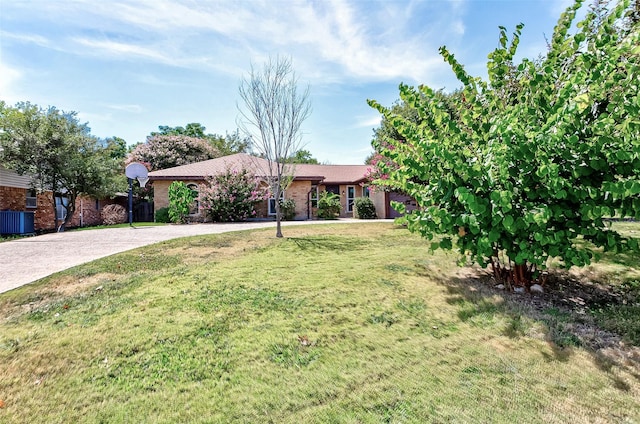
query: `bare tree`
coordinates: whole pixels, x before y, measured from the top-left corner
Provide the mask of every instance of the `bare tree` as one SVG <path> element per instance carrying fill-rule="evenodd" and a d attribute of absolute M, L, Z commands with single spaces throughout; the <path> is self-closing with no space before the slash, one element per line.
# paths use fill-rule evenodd
<path fill-rule="evenodd" d="M 268 167 L 265 171 L 272 195 L 275 200 L 276 222 L 276 237 L 282 237 L 281 224 L 280 198 L 293 180 L 294 166 L 291 159 L 302 146 L 302 136 L 301 125 L 311 112 L 308 85 L 302 92 L 298 90 L 298 81 L 290 60 L 285 58 L 278 57 L 274 60 L 270 58 L 261 71 L 252 67 L 249 76 L 241 81 L 239 91 L 245 107 L 240 109 L 239 126 L 251 140 L 255 152 L 268 161 Z"/>

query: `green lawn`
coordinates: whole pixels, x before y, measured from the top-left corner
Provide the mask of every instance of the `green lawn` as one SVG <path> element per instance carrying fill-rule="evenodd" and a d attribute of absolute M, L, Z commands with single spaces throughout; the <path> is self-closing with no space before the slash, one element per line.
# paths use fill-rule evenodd
<path fill-rule="evenodd" d="M 67 231 L 82 231 L 99 229 L 114 228 L 125 228 L 130 226 L 127 220 L 126 223 L 110 225 L 102 225 L 79 227 L 73 228 Z M 134 222 L 132 225 L 135 227 L 162 226 L 167 224 L 164 223 L 148 222 Z"/>
<path fill-rule="evenodd" d="M 0 423 L 104 422 L 301 423 L 415 423 L 502 422 L 507 423 L 640 422 L 640 365 L 606 350 L 593 351 L 580 346 L 579 337 L 567 332 L 573 319 L 558 308 L 541 317 L 507 301 L 513 296 L 492 290 L 473 278 L 469 270 L 456 268 L 454 254 L 429 253 L 425 241 L 390 223 L 286 227 L 284 240 L 273 238 L 273 229 L 182 239 L 139 249 L 80 266 L 0 296 Z"/>

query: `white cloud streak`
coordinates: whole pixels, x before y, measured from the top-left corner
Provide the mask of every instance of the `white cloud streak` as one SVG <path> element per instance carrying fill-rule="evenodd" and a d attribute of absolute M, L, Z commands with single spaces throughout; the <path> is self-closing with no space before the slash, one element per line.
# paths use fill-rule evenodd
<path fill-rule="evenodd" d="M 288 2 L 258 1 L 234 2 L 192 2 L 184 0 L 143 0 L 99 2 L 80 0 L 72 2 L 53 2 L 42 11 L 52 20 L 59 19 L 67 28 L 75 28 L 75 33 L 66 40 L 68 44 L 60 48 L 81 55 L 104 55 L 108 58 L 127 60 L 133 59 L 199 70 L 215 70 L 239 76 L 250 62 L 259 63 L 274 54 L 284 54 L 292 57 L 300 74 L 316 84 L 349 81 L 359 82 L 404 79 L 422 82 L 444 67 L 436 49 L 447 36 L 462 37 L 465 27 L 459 18 L 464 1 L 447 2 L 431 20 L 415 27 L 416 9 L 427 7 L 429 2 L 413 1 L 407 3 L 330 0 L 318 2 L 299 0 Z M 23 35 L 21 41 L 47 46 L 46 38 L 36 35 Z M 85 27 L 91 27 L 94 31 L 86 32 Z"/>
<path fill-rule="evenodd" d="M 134 113 L 138 114 L 142 112 L 143 108 L 139 105 L 135 104 L 106 104 L 108 105 L 104 105 L 110 109 L 127 112 L 130 113 Z"/>

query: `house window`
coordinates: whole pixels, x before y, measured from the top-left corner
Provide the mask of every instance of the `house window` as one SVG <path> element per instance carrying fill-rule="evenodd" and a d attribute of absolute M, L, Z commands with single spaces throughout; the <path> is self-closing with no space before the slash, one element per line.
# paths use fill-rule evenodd
<path fill-rule="evenodd" d="M 65 196 L 57 196 L 55 197 L 56 207 L 56 218 L 61 221 L 65 219 L 67 214 L 67 210 L 66 208 L 69 204 L 69 198 Z"/>
<path fill-rule="evenodd" d="M 340 195 L 340 189 L 339 185 L 326 185 L 325 188 L 326 191 L 337 195 Z"/>
<path fill-rule="evenodd" d="M 32 209 L 37 208 L 37 193 L 35 189 L 31 189 L 27 191 L 26 200 L 26 208 L 30 208 Z"/>
<path fill-rule="evenodd" d="M 192 194 L 194 200 L 190 207 L 189 213 L 192 215 L 200 213 L 199 212 L 199 203 L 198 199 L 199 195 L 198 185 L 191 183 L 193 184 L 188 184 L 187 187 L 191 190 Z"/>
<path fill-rule="evenodd" d="M 355 198 L 355 186 L 347 186 L 346 193 L 346 198 L 347 212 L 353 212 L 353 206 Z"/>
<path fill-rule="evenodd" d="M 362 187 L 362 196 L 365 197 L 370 197 L 370 192 L 369 187 Z"/>
<path fill-rule="evenodd" d="M 313 185 L 311 186 L 310 197 L 311 207 L 313 208 L 317 208 L 318 198 L 318 187 L 317 185 Z"/>
<path fill-rule="evenodd" d="M 275 198 L 273 197 L 272 196 L 269 200 L 268 214 L 271 215 L 276 215 L 276 209 Z M 284 200 L 284 190 L 281 194 L 280 198 L 280 202 Z"/>

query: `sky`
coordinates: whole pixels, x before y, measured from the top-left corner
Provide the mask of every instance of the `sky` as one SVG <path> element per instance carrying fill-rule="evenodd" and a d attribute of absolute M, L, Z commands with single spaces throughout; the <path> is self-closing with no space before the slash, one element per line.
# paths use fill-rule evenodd
<path fill-rule="evenodd" d="M 532 58 L 544 53 L 560 13 L 572 2 L 567 0 L 199 0 L 0 0 L 0 99 L 11 105 L 24 101 L 78 113 L 81 122 L 87 122 L 93 135 L 103 138 L 117 136 L 132 144 L 145 141 L 148 135 L 162 125 L 174 127 L 196 122 L 206 127 L 207 133 L 224 134 L 236 131 L 241 101 L 237 88 L 253 67 L 260 69 L 268 59 L 280 56 L 291 60 L 300 88 L 309 87 L 312 112 L 303 125 L 303 147 L 324 164 L 362 164 L 371 151 L 372 130 L 380 125 L 380 114 L 367 105 L 368 98 L 390 107 L 398 98 L 399 83 L 452 91 L 460 86 L 453 73 L 438 53 L 439 46 L 446 46 L 473 76 L 486 76 L 486 55 L 497 47 L 500 24 L 511 34 L 519 22 L 524 24 L 518 56 Z"/>

